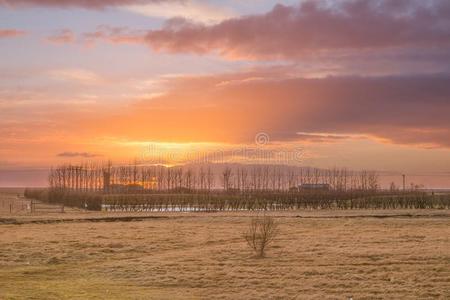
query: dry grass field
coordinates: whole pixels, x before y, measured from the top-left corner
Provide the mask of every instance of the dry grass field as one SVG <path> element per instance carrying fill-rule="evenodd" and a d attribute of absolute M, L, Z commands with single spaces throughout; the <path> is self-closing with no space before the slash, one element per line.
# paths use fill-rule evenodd
<path fill-rule="evenodd" d="M 435 216 L 378 218 L 370 217 L 347 217 L 375 212 L 304 212 L 305 218 L 296 217 L 299 212 L 277 213 L 276 218 L 280 225 L 280 234 L 268 251 L 266 259 L 254 258 L 242 236 L 250 221 L 249 213 L 158 214 L 167 217 L 123 222 L 88 222 L 81 219 L 94 214 L 75 214 L 80 220 L 73 222 L 38 224 L 27 221 L 52 219 L 56 216 L 22 217 L 23 225 L 0 224 L 0 299 L 311 299 L 380 299 L 450 299 L 450 220 L 448 212 L 444 211 Z M 64 219 L 72 214 L 66 212 Z"/>

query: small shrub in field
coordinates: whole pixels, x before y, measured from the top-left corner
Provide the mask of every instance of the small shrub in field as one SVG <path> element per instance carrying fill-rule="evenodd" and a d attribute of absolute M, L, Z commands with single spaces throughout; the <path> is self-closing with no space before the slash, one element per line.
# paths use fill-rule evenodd
<path fill-rule="evenodd" d="M 244 233 L 244 237 L 247 243 L 251 249 L 255 252 L 258 257 L 265 257 L 265 252 L 269 244 L 271 244 L 278 234 L 279 232 L 278 228 L 278 224 L 273 217 L 267 216 L 261 217 L 256 217 L 252 219 L 247 231 Z"/>

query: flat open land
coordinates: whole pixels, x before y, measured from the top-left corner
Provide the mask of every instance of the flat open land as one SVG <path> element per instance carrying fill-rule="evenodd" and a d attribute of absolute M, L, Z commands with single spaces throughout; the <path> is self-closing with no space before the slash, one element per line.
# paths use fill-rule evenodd
<path fill-rule="evenodd" d="M 448 211 L 318 211 L 274 212 L 281 233 L 268 250 L 266 259 L 255 258 L 242 238 L 253 213 L 172 213 L 138 214 L 74 213 L 40 215 L 2 215 L 3 219 L 15 220 L 17 224 L 0 223 L 0 299 L 309 299 L 346 299 L 351 296 L 355 299 L 411 299 L 450 298 L 450 216 Z"/>

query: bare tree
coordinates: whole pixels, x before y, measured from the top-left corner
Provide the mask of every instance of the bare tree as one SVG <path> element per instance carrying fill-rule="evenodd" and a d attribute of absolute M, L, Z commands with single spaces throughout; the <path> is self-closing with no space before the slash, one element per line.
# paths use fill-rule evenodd
<path fill-rule="evenodd" d="M 199 171 L 199 175 L 198 175 L 200 187 L 200 190 L 205 190 L 206 182 L 206 174 L 203 169 L 203 167 L 201 167 Z"/>
<path fill-rule="evenodd" d="M 230 167 L 226 167 L 222 174 L 223 178 L 222 176 L 223 189 L 226 191 L 228 191 L 230 187 L 230 180 L 232 176 L 232 169 Z"/>
<path fill-rule="evenodd" d="M 188 169 L 185 173 L 185 187 L 190 191 L 192 190 L 193 182 L 193 173 L 191 169 Z"/>
<path fill-rule="evenodd" d="M 241 170 L 240 174 L 241 186 L 243 191 L 245 192 L 247 191 L 249 187 L 248 186 L 248 173 L 246 168 L 244 166 Z"/>
<path fill-rule="evenodd" d="M 212 172 L 211 167 L 208 167 L 207 173 L 206 177 L 207 183 L 208 192 L 211 192 L 211 190 L 214 185 L 214 174 Z"/>
<path fill-rule="evenodd" d="M 278 224 L 273 217 L 269 216 L 264 216 L 262 217 L 256 217 L 252 219 L 248 229 L 244 234 L 244 238 L 251 249 L 255 252 L 258 257 L 264 257 L 267 246 L 273 242 L 279 232 L 278 228 Z"/>

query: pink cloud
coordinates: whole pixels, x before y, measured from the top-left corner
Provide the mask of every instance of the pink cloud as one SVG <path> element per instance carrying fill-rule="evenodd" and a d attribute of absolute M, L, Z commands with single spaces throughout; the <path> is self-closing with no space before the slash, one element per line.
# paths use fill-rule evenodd
<path fill-rule="evenodd" d="M 214 25 L 207 25 L 178 18 L 168 20 L 161 29 L 151 30 L 135 30 L 124 27 L 99 26 L 95 31 L 82 34 L 78 39 L 88 45 L 92 45 L 98 42 L 106 42 L 116 44 L 146 44 L 156 51 L 172 53 L 218 54 L 228 59 L 275 60 L 279 59 L 300 62 L 310 70 L 311 77 L 333 74 L 361 74 L 374 75 L 449 72 L 450 34 L 450 2 L 443 0 L 435 0 L 425 3 L 421 1 L 375 0 L 354 0 L 340 1 L 327 6 L 328 1 L 310 0 L 295 6 L 276 5 L 269 13 L 229 19 Z"/>
<path fill-rule="evenodd" d="M 72 31 L 68 29 L 63 29 L 53 35 L 47 37 L 47 41 L 48 41 L 55 44 L 67 44 L 72 43 L 75 41 L 76 37 L 73 31 Z"/>
<path fill-rule="evenodd" d="M 9 7 L 34 6 L 61 7 L 81 7 L 91 9 L 99 9 L 112 6 L 122 6 L 127 5 L 140 4 L 157 3 L 167 1 L 182 1 L 180 0 L 0 0 L 0 5 Z"/>
<path fill-rule="evenodd" d="M 85 33 L 78 36 L 70 29 L 63 29 L 46 38 L 47 41 L 54 44 L 71 44 L 77 41 L 88 46 L 92 46 L 99 42 L 106 42 L 114 44 L 143 44 L 145 41 L 144 37 L 146 33 L 141 30 L 134 30 L 124 27 L 113 27 L 105 25 L 101 25 L 94 31 Z"/>
<path fill-rule="evenodd" d="M 103 26 L 98 26 L 97 30 L 93 32 L 86 33 L 81 36 L 81 40 L 87 45 L 91 45 L 99 41 L 106 41 L 115 44 L 123 44 L 144 43 L 144 32 L 137 30 L 132 30 L 127 28 L 121 27 L 113 27 L 102 25 Z"/>
<path fill-rule="evenodd" d="M 314 1 L 310 0 L 294 7 L 277 5 L 268 14 L 248 16 L 226 20 L 218 24 L 209 26 L 184 20 L 170 20 L 162 29 L 149 31 L 146 36 L 146 42 L 155 50 L 176 53 L 215 53 L 232 58 L 244 58 L 261 59 L 274 58 L 295 59 L 313 55 L 315 56 L 333 53 L 344 55 L 350 52 L 377 49 L 450 46 L 450 25 L 447 21 L 450 17 L 450 3 L 445 0 L 423 1 L 371 0 L 359 0 L 338 2 L 332 6 L 326 6 L 324 1 Z"/>
<path fill-rule="evenodd" d="M 25 35 L 27 33 L 24 31 L 13 29 L 0 29 L 0 39 L 3 38 L 11 38 Z"/>

